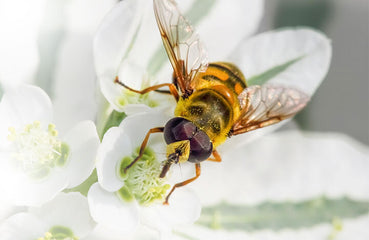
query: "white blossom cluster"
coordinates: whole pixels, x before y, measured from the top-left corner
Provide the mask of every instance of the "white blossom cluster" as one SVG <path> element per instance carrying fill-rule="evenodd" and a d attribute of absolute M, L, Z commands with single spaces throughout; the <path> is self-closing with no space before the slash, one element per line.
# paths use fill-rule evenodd
<path fill-rule="evenodd" d="M 194 176 L 194 164 L 186 163 L 173 167 L 164 179 L 158 178 L 166 155 L 166 146 L 162 134 L 152 134 L 141 160 L 125 173 L 124 168 L 135 158 L 148 129 L 164 125 L 172 117 L 176 102 L 172 96 L 156 92 L 140 95 L 123 88 L 113 82 L 116 76 L 131 88 L 140 89 L 160 83 L 171 81 L 172 70 L 164 50 L 154 16 L 151 0 L 96 1 L 77 0 L 66 5 L 66 22 L 62 44 L 58 50 L 54 74 L 48 86 L 38 82 L 36 73 L 43 63 L 37 53 L 37 35 L 24 31 L 24 38 L 9 42 L 0 57 L 0 240 L 50 240 L 194 239 L 351 239 L 352 233 L 358 232 L 367 240 L 369 233 L 364 226 L 369 220 L 369 215 L 364 213 L 353 220 L 337 220 L 333 226 L 320 222 L 315 226 L 277 232 L 267 226 L 258 231 L 249 231 L 240 227 L 235 230 L 221 227 L 233 219 L 222 218 L 221 211 L 206 215 L 209 208 L 224 203 L 236 206 L 254 206 L 269 201 L 281 203 L 291 201 L 300 202 L 325 196 L 333 199 L 348 196 L 356 200 L 369 201 L 368 150 L 347 137 L 336 134 L 303 133 L 297 130 L 276 133 L 257 139 L 281 126 L 285 122 L 228 139 L 218 150 L 222 157 L 222 163 L 207 162 L 203 164 L 202 174 L 198 180 L 174 192 L 168 205 L 163 205 L 164 198 L 173 184 Z M 255 35 L 262 16 L 264 4 L 263 0 L 220 0 L 204 1 L 178 1 L 179 7 L 194 24 L 209 53 L 209 61 L 229 61 L 237 65 L 249 80 L 268 76 L 267 82 L 297 88 L 312 96 L 327 74 L 331 58 L 331 42 L 323 33 L 304 27 L 275 30 Z M 34 2 L 38 10 L 31 13 L 25 9 L 19 12 L 19 18 L 28 25 L 17 26 L 5 36 L 10 39 L 25 29 L 41 30 L 40 12 L 47 12 L 50 2 L 39 0 Z M 44 29 L 55 29 L 60 23 L 51 21 Z M 16 55 L 23 51 L 28 54 L 29 58 Z M 25 8 L 31 3 L 24 0 Z"/>

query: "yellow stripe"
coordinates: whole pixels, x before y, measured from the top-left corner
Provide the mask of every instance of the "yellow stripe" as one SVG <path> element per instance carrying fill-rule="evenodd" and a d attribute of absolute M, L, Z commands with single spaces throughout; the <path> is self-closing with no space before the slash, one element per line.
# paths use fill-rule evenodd
<path fill-rule="evenodd" d="M 224 81 L 228 80 L 229 76 L 227 73 L 216 68 L 212 67 L 213 68 L 208 68 L 206 72 L 206 75 L 212 75 L 218 78 L 223 81 Z"/>

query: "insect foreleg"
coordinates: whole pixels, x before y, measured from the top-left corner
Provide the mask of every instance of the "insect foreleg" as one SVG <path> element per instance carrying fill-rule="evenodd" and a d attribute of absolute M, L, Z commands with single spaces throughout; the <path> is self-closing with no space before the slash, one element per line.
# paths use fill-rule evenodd
<path fill-rule="evenodd" d="M 201 174 L 201 170 L 200 163 L 196 163 L 195 167 L 196 169 L 196 176 L 185 181 L 175 184 L 167 196 L 166 196 L 164 204 L 166 205 L 170 204 L 168 202 L 170 196 L 176 188 L 184 186 L 192 182 L 197 179 L 200 175 Z"/>
<path fill-rule="evenodd" d="M 207 161 L 217 162 L 221 162 L 222 161 L 221 157 L 217 151 L 215 150 L 214 149 L 212 153 L 213 157 L 214 158 L 208 158 Z"/>
<path fill-rule="evenodd" d="M 150 136 L 150 134 L 155 133 L 162 132 L 164 131 L 164 127 L 156 127 L 158 128 L 153 128 L 148 131 L 142 143 L 139 151 L 139 155 L 124 169 L 124 173 L 126 173 L 128 169 L 134 165 L 142 156 L 144 152 L 144 150 L 146 146 Z"/>
<path fill-rule="evenodd" d="M 173 83 L 165 83 L 156 85 L 140 90 L 133 89 L 126 85 L 122 82 L 119 79 L 117 75 L 114 81 L 116 83 L 127 89 L 136 93 L 143 94 L 145 94 L 151 91 L 154 91 L 160 88 L 167 86 L 169 87 L 170 94 L 174 96 L 175 100 L 178 101 L 179 99 L 179 95 L 178 91 L 176 87 Z"/>

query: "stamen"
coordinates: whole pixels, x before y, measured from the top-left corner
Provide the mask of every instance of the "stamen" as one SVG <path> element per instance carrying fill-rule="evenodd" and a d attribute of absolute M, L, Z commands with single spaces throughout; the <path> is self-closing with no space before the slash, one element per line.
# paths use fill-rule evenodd
<path fill-rule="evenodd" d="M 116 103 L 121 106 L 124 106 L 128 104 L 144 104 L 150 107 L 154 107 L 158 106 L 158 103 L 150 98 L 149 95 L 150 94 L 142 94 L 136 93 L 126 89 L 123 89 L 122 91 L 122 95 L 121 95 L 116 99 Z"/>
<path fill-rule="evenodd" d="M 79 238 L 75 236 L 74 235 L 73 231 L 67 227 L 61 226 L 53 226 L 49 231 L 44 234 L 44 237 L 41 237 L 36 240 L 62 240 L 60 239 L 67 240 L 78 240 Z"/>
<path fill-rule="evenodd" d="M 42 178 L 48 175 L 51 169 L 57 166 L 62 166 L 68 161 L 66 161 L 69 154 L 69 148 L 67 144 L 61 141 L 58 137 L 58 133 L 54 124 L 49 124 L 47 130 L 42 129 L 40 121 L 36 121 L 31 124 L 25 125 L 23 129 L 18 131 L 13 127 L 9 128 L 8 140 L 12 142 L 14 147 L 13 157 L 24 172 L 33 178 Z"/>
<path fill-rule="evenodd" d="M 132 195 L 140 204 L 145 206 L 149 205 L 158 200 L 161 201 L 163 200 L 167 191 L 170 187 L 170 185 L 165 183 L 167 179 L 163 178 L 159 178 L 161 170 L 161 163 L 157 160 L 154 152 L 150 148 L 146 148 L 143 155 L 139 161 L 131 167 L 124 176 L 122 169 L 124 169 L 137 155 L 138 157 L 139 147 L 134 155 L 130 157 L 124 157 L 118 167 L 121 178 L 124 179 L 125 186 L 120 190 L 117 193 L 121 198 L 127 201 L 131 200 Z"/>

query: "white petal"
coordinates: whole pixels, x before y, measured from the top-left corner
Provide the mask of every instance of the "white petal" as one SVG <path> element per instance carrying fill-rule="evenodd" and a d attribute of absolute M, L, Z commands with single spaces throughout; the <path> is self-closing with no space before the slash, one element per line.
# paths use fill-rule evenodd
<path fill-rule="evenodd" d="M 109 228 L 109 226 L 105 226 L 101 224 L 97 224 L 97 225 L 91 233 L 87 236 L 81 239 L 82 240 L 103 240 L 101 239 L 108 240 L 121 240 L 122 238 L 122 233 L 118 231 L 114 231 L 116 230 L 113 228 Z"/>
<path fill-rule="evenodd" d="M 245 75 L 246 79 L 256 76 L 279 65 L 284 64 L 292 60 L 302 57 L 302 58 L 271 79 L 268 83 L 282 84 L 286 86 L 298 88 L 311 96 L 323 80 L 327 73 L 330 64 L 331 56 L 331 45 L 329 40 L 321 33 L 311 29 L 305 28 L 290 29 L 278 30 L 264 33 L 254 37 L 241 44 L 234 54 L 229 58 L 238 65 Z"/>
<path fill-rule="evenodd" d="M 109 226 L 104 226 L 100 224 L 98 224 L 95 228 L 93 232 L 89 235 L 81 240 L 122 240 L 122 233 L 113 228 L 109 228 Z M 159 240 L 158 233 L 142 225 L 140 225 L 136 232 L 132 234 L 124 234 L 124 240 Z"/>
<path fill-rule="evenodd" d="M 68 171 L 69 187 L 70 188 L 74 187 L 80 184 L 86 179 L 90 176 L 95 166 L 95 159 L 100 140 L 97 134 L 96 128 L 93 122 L 89 121 L 84 121 L 75 126 L 73 129 L 69 131 L 63 139 L 67 143 L 70 148 L 69 162 L 65 170 Z"/>
<path fill-rule="evenodd" d="M 97 27 L 106 13 L 107 13 L 116 2 L 116 1 L 112 0 L 102 1 L 96 0 L 90 1 L 92 0 L 79 0 L 68 3 L 66 11 L 67 15 L 67 29 L 72 32 L 85 33 L 90 34 L 95 32 Z"/>
<path fill-rule="evenodd" d="M 19 207 L 12 205 L 14 204 L 8 204 L 10 203 L 3 201 L 1 198 L 0 200 L 0 223 L 5 219 L 12 215 L 16 214 L 17 213 L 25 210 L 25 208 L 23 207 Z M 2 195 L 1 197 L 3 197 Z"/>
<path fill-rule="evenodd" d="M 115 110 L 119 112 L 123 112 L 124 110 L 123 106 L 118 102 L 119 97 L 122 96 L 122 87 L 121 87 L 114 83 L 114 77 L 111 76 L 111 74 L 106 74 L 100 77 L 100 87 L 101 91 L 104 96 Z"/>
<path fill-rule="evenodd" d="M 336 239 L 339 240 L 352 239 L 352 235 L 353 237 L 354 235 L 357 240 L 365 240 L 369 238 L 369 231 L 368 227 L 369 219 L 369 215 L 366 215 L 359 218 L 346 220 L 347 221 L 343 221 L 343 227 L 342 232 L 338 232 Z"/>
<path fill-rule="evenodd" d="M 45 3 L 48 1 L 42 0 L 36 0 L 31 2 L 26 0 L 18 0 L 9 2 L 5 1 L 0 1 L 0 26 L 2 39 L 0 49 L 1 54 L 0 59 L 0 65 L 2 66 L 0 70 L 0 81 L 5 85 L 15 86 L 21 83 L 31 82 L 34 81 L 39 61 L 39 54 L 37 42 L 39 36 L 40 24 L 44 15 Z"/>
<path fill-rule="evenodd" d="M 211 7 L 207 6 L 203 10 L 205 11 L 200 11 L 198 6 L 201 5 L 200 1 L 196 1 L 195 10 L 199 14 L 203 15 L 203 18 L 201 22 L 197 24 L 196 29 L 205 45 L 208 51 L 210 61 L 224 61 L 231 51 L 235 49 L 242 39 L 249 36 L 255 32 L 260 22 L 262 16 L 264 4 L 264 0 L 251 0 L 247 1 L 241 0 L 216 0 L 212 1 Z M 177 2 L 181 5 L 181 0 Z M 208 11 L 209 11 L 205 16 L 204 13 Z"/>
<path fill-rule="evenodd" d="M 94 42 L 94 55 L 96 71 L 98 76 L 107 74 L 114 79 L 115 75 L 119 67 L 119 65 L 129 46 L 139 25 L 142 13 L 141 1 L 126 0 L 121 2 L 114 8 L 108 14 L 104 19 L 96 34 Z"/>
<path fill-rule="evenodd" d="M 97 109 L 96 102 L 96 76 L 93 59 L 92 44 L 95 32 L 103 17 L 117 1 L 113 0 L 108 0 L 104 1 L 94 0 L 78 0 L 64 3 L 65 12 L 63 30 L 63 38 L 60 43 L 59 53 L 56 60 L 55 71 L 52 87 L 56 124 L 59 130 L 65 130 L 69 129 L 79 122 L 88 119 L 94 121 Z"/>
<path fill-rule="evenodd" d="M 166 123 L 170 118 L 170 116 L 168 116 L 159 111 L 153 111 L 133 115 L 126 118 L 122 122 L 120 126 L 123 130 L 125 134 L 126 134 L 130 137 L 131 141 L 133 147 L 136 147 L 140 146 L 145 137 L 147 133 L 151 128 L 160 127 L 164 127 Z M 159 142 L 164 143 L 163 133 L 155 133 L 150 136 L 149 144 L 151 142 Z"/>
<path fill-rule="evenodd" d="M 55 73 L 52 85 L 54 111 L 55 115 L 55 123 L 58 127 L 59 131 L 65 131 L 71 128 L 81 121 L 86 120 L 94 120 L 97 111 L 96 90 L 97 87 L 95 70 L 93 65 L 92 52 L 92 36 L 74 33 L 66 34 L 64 40 L 61 44 L 55 68 Z"/>
<path fill-rule="evenodd" d="M 278 133 L 267 136 L 243 148 L 228 152 L 222 156 L 222 163 L 204 163 L 201 176 L 193 186 L 204 204 L 213 204 L 224 200 L 231 203 L 243 203 L 253 204 L 269 200 L 279 201 L 290 200 L 303 200 L 323 195 L 333 198 L 347 196 L 357 199 L 369 199 L 369 181 L 367 172 L 369 171 L 369 149 L 360 145 L 356 142 L 344 136 L 336 134 L 301 134 L 295 131 Z"/>
<path fill-rule="evenodd" d="M 51 122 L 52 118 L 52 104 L 49 97 L 47 95 L 41 88 L 35 86 L 27 85 L 21 85 L 17 87 L 9 89 L 4 95 L 0 103 L 0 146 L 4 144 L 4 139 L 7 143 L 6 137 L 8 134 L 8 127 L 22 127 L 26 124 L 32 123 L 37 120 L 42 122 L 43 124 L 47 124 Z"/>
<path fill-rule="evenodd" d="M 273 125 L 251 131 L 243 134 L 232 136 L 233 137 L 227 139 L 224 144 L 220 145 L 217 149 L 217 151 L 226 153 L 226 152 L 235 150 L 236 149 L 244 146 L 260 138 L 261 137 L 271 133 L 275 131 L 279 128 L 285 124 L 286 124 L 291 121 L 289 120 L 285 120 Z"/>
<path fill-rule="evenodd" d="M 0 183 L 0 188 L 6 201 L 12 202 L 14 205 L 23 206 L 38 206 L 50 200 L 61 191 L 66 188 L 68 181 L 68 177 L 66 173 L 63 169 L 53 169 L 50 173 L 45 179 L 39 180 L 34 180 L 28 177 L 23 171 L 18 169 L 14 169 L 13 164 L 11 164 L 12 158 L 8 159 L 1 159 L 4 161 L 0 161 L 1 166 Z"/>
<path fill-rule="evenodd" d="M 186 0 L 184 1 L 177 1 L 182 14 L 187 17 L 198 33 L 206 48 L 212 61 L 220 61 L 225 59 L 234 48 L 238 45 L 241 40 L 254 32 L 259 24 L 263 10 L 263 0 L 257 0 L 247 1 L 237 0 L 229 1 L 225 0 L 203 1 Z M 145 10 L 146 15 L 143 17 L 141 29 L 138 35 L 130 55 L 132 61 L 138 63 L 147 68 L 149 73 L 155 75 L 156 71 L 152 65 L 157 66 L 159 72 L 157 81 L 164 82 L 170 82 L 172 70 L 164 50 L 153 11 L 151 2 Z M 141 46 L 148 46 L 144 48 Z"/>
<path fill-rule="evenodd" d="M 166 107 L 169 105 L 174 106 L 175 102 L 173 96 L 166 94 L 151 92 L 149 93 L 148 100 L 142 102 L 145 102 L 140 104 L 138 99 L 140 95 L 132 92 L 132 96 L 128 96 L 126 89 L 118 84 L 114 83 L 114 77 L 109 74 L 105 74 L 100 77 L 100 85 L 102 93 L 116 111 L 124 112 L 128 115 L 131 115 L 141 110 L 147 111 L 152 108 L 148 106 L 150 102 L 153 108 Z M 140 66 L 136 64 L 130 63 L 128 61 L 124 61 L 121 65 L 119 69 L 119 80 L 131 88 L 139 90 L 157 84 L 147 78 L 145 74 L 145 70 Z M 126 102 L 119 102 L 126 95 Z M 171 78 L 163 78 L 164 80 Z M 132 102 L 137 101 L 137 104 Z M 167 87 L 165 88 L 162 89 L 168 89 Z"/>
<path fill-rule="evenodd" d="M 136 202 L 129 203 L 121 201 L 118 196 L 113 193 L 105 191 L 100 187 L 98 183 L 95 183 L 90 189 L 88 195 L 88 201 L 90 209 L 91 214 L 94 220 L 98 223 L 113 228 L 117 231 L 119 231 L 123 234 L 133 233 L 137 227 L 139 222 L 138 206 Z"/>
<path fill-rule="evenodd" d="M 122 129 L 117 127 L 111 127 L 105 134 L 101 144 L 98 150 L 96 168 L 99 181 L 101 187 L 110 192 L 114 192 L 120 189 L 125 183 L 117 176 L 117 167 L 123 157 L 127 156 L 131 156 L 132 150 L 131 143 L 128 136 L 124 134 Z"/>
<path fill-rule="evenodd" d="M 124 105 L 123 111 L 129 116 L 136 114 L 142 113 L 145 112 L 149 112 L 153 110 L 145 104 L 129 104 L 125 106 Z"/>
<path fill-rule="evenodd" d="M 143 207 L 141 213 L 142 222 L 148 226 L 156 229 L 166 235 L 174 226 L 178 226 L 186 224 L 192 224 L 199 218 L 201 210 L 200 202 L 197 196 L 192 192 L 187 189 L 181 189 L 177 189 L 171 197 L 168 205 L 164 205 L 160 204 L 152 206 L 147 207 Z"/>
<path fill-rule="evenodd" d="M 28 213 L 19 213 L 8 218 L 4 223 L 0 224 L 0 239 L 5 240 L 15 240 L 13 239 L 22 240 L 37 239 L 44 236 L 44 234 L 48 229 L 48 225 L 41 221 L 36 217 Z"/>
<path fill-rule="evenodd" d="M 86 236 L 90 232 L 91 232 L 94 226 L 94 223 L 90 215 L 88 205 L 87 199 L 79 193 L 61 193 L 51 201 L 38 208 L 30 208 L 29 212 L 38 217 L 42 221 L 46 223 L 51 227 L 56 226 L 60 226 L 67 227 L 72 230 L 75 236 L 82 237 Z"/>

